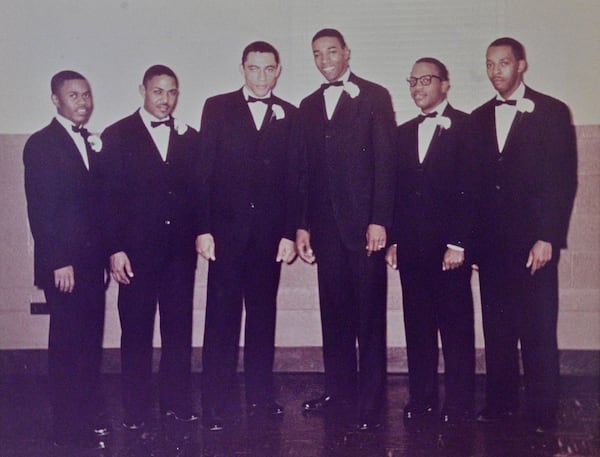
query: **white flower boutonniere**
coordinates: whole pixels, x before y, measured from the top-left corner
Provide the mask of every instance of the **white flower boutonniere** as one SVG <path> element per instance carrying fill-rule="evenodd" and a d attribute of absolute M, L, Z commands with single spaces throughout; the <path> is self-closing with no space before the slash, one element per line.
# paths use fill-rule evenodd
<path fill-rule="evenodd" d="M 188 128 L 187 124 L 183 123 L 181 123 L 178 119 L 174 118 L 173 119 L 173 125 L 175 130 L 179 135 L 183 135 L 187 132 Z"/>
<path fill-rule="evenodd" d="M 354 83 L 349 81 L 345 81 L 347 82 L 344 82 L 344 89 L 352 99 L 356 97 L 360 94 L 360 88 Z"/>
<path fill-rule="evenodd" d="M 529 99 L 525 98 L 524 98 L 517 100 L 516 108 L 518 112 L 529 113 L 533 112 L 535 105 L 533 101 Z"/>
<path fill-rule="evenodd" d="M 446 130 L 450 128 L 451 126 L 451 120 L 449 117 L 443 116 L 440 116 L 436 117 L 436 122 L 442 129 Z"/>
<path fill-rule="evenodd" d="M 101 139 L 98 135 L 92 135 L 88 136 L 87 141 L 93 151 L 98 153 L 102 150 L 102 146 L 103 146 Z"/>
<path fill-rule="evenodd" d="M 285 118 L 285 112 L 281 105 L 275 104 L 273 104 L 271 108 L 272 108 L 273 115 L 275 119 L 276 120 L 280 120 Z"/>

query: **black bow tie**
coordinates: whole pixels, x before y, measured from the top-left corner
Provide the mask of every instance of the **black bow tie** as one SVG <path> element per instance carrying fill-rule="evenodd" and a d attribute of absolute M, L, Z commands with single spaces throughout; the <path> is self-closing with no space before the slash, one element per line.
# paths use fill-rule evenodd
<path fill-rule="evenodd" d="M 76 133 L 78 133 L 85 139 L 87 139 L 90 135 L 89 131 L 84 127 L 82 125 L 80 126 L 72 125 L 72 131 Z"/>
<path fill-rule="evenodd" d="M 431 118 L 435 118 L 437 115 L 437 111 L 432 112 L 427 114 L 419 114 L 418 118 L 417 116 L 418 122 L 419 124 L 426 120 L 424 119 Z"/>
<path fill-rule="evenodd" d="M 335 82 L 324 83 L 321 85 L 321 89 L 325 90 L 333 86 L 339 87 L 344 85 L 344 82 L 342 81 L 333 81 Z"/>
<path fill-rule="evenodd" d="M 155 128 L 161 125 L 164 125 L 168 127 L 172 127 L 173 125 L 173 118 L 169 117 L 168 119 L 161 121 L 151 121 L 151 127 Z"/>
<path fill-rule="evenodd" d="M 494 105 L 496 106 L 505 105 L 516 106 L 517 102 L 517 100 L 503 100 L 495 99 Z"/>
<path fill-rule="evenodd" d="M 252 96 L 248 96 L 248 98 L 247 102 L 250 103 L 261 102 L 267 104 L 267 105 L 271 103 L 271 97 L 261 98 L 257 98 Z"/>

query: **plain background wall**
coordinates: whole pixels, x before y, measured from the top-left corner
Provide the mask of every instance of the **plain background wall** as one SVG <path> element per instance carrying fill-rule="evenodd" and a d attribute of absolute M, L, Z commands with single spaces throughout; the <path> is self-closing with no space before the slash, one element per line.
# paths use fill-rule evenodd
<path fill-rule="evenodd" d="M 438 57 L 449 66 L 452 87 L 449 98 L 457 108 L 469 111 L 494 95 L 484 70 L 484 55 L 488 43 L 499 36 L 514 36 L 525 44 L 528 54 L 527 83 L 570 104 L 576 125 L 600 125 L 598 77 L 600 73 L 600 3 L 596 0 L 427 0 L 275 0 L 219 1 L 173 0 L 166 2 L 151 0 L 3 0 L 0 18 L 0 94 L 3 108 L 0 113 L 0 184 L 4 202 L 0 215 L 0 349 L 44 348 L 47 340 L 47 316 L 30 316 L 29 302 L 43 300 L 43 294 L 32 287 L 32 243 L 26 219 L 20 155 L 25 136 L 47 124 L 56 111 L 50 102 L 49 79 L 57 71 L 68 68 L 83 72 L 93 87 L 96 108 L 89 126 L 94 132 L 130 113 L 140 105 L 138 87 L 144 70 L 155 62 L 170 65 L 180 78 L 181 97 L 176 115 L 197 128 L 203 102 L 209 96 L 241 87 L 242 79 L 238 69 L 243 46 L 258 39 L 272 42 L 281 52 L 283 70 L 276 92 L 296 104 L 322 82 L 311 57 L 310 38 L 319 28 L 332 27 L 342 30 L 352 51 L 351 67 L 357 74 L 381 83 L 391 91 L 399 123 L 417 113 L 404 81 L 415 59 L 425 55 Z M 580 184 L 571 247 L 563 257 L 561 268 L 561 313 L 559 333 L 561 348 L 600 349 L 600 238 L 598 234 L 600 190 L 597 150 L 600 139 L 597 127 L 577 129 L 586 154 L 580 157 Z M 277 345 L 285 346 L 312 346 L 321 344 L 315 269 L 297 262 L 290 267 L 284 267 L 278 319 Z M 403 346 L 401 300 L 396 273 L 390 272 L 389 346 Z M 201 345 L 205 288 L 205 264 L 201 260 L 197 278 L 194 344 Z M 109 288 L 105 346 L 119 346 L 114 284 Z M 477 306 L 477 345 L 483 346 Z M 585 264 L 583 281 L 576 267 Z"/>

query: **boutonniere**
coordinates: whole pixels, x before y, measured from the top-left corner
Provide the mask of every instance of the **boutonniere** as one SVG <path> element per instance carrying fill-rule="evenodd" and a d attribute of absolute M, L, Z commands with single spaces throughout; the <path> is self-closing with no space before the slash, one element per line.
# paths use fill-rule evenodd
<path fill-rule="evenodd" d="M 360 93 L 360 88 L 354 83 L 349 81 L 345 81 L 347 82 L 344 82 L 344 89 L 348 94 L 351 98 L 356 98 Z"/>
<path fill-rule="evenodd" d="M 101 138 L 97 135 L 92 135 L 88 136 L 87 141 L 93 151 L 98 153 L 102 150 L 102 146 L 103 146 Z"/>
<path fill-rule="evenodd" d="M 280 120 L 285 118 L 285 112 L 283 108 L 279 105 L 274 103 L 271 107 L 273 114 L 274 119 L 276 120 Z"/>
<path fill-rule="evenodd" d="M 179 135 L 183 135 L 187 132 L 188 128 L 187 124 L 183 123 L 180 122 L 177 118 L 173 118 L 173 125 L 175 130 Z"/>
<path fill-rule="evenodd" d="M 517 111 L 524 113 L 530 113 L 534 111 L 535 105 L 533 101 L 529 99 L 525 98 L 524 98 L 517 100 L 517 102 L 516 107 Z"/>
<path fill-rule="evenodd" d="M 449 117 L 443 116 L 439 116 L 435 118 L 436 122 L 436 124 L 442 128 L 444 130 L 448 130 L 451 126 L 451 120 Z"/>

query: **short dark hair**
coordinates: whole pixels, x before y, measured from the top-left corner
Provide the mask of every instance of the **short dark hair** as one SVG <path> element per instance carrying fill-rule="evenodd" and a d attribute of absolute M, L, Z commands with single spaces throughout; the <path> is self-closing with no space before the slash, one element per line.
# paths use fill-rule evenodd
<path fill-rule="evenodd" d="M 313 43 L 320 38 L 326 37 L 330 37 L 337 38 L 341 44 L 342 48 L 347 48 L 346 43 L 344 38 L 342 34 L 338 30 L 330 28 L 326 28 L 318 31 L 313 37 L 311 43 Z"/>
<path fill-rule="evenodd" d="M 509 46 L 511 49 L 515 58 L 518 60 L 526 60 L 526 54 L 524 46 L 520 42 L 513 38 L 509 37 L 503 37 L 495 40 L 487 47 L 505 46 Z"/>
<path fill-rule="evenodd" d="M 418 59 L 414 64 L 421 63 L 428 63 L 434 65 L 437 69 L 439 73 L 438 77 L 439 76 L 442 81 L 449 81 L 449 73 L 446 66 L 439 60 L 435 58 L 431 57 L 424 57 Z"/>
<path fill-rule="evenodd" d="M 244 49 L 242 55 L 242 65 L 244 64 L 247 58 L 248 54 L 252 52 L 267 53 L 273 53 L 276 63 L 279 64 L 280 60 L 279 54 L 277 50 L 274 46 L 267 42 L 263 41 L 256 41 L 247 45 Z"/>
<path fill-rule="evenodd" d="M 175 79 L 176 84 L 178 87 L 178 79 L 175 73 L 168 67 L 164 65 L 157 64 L 152 66 L 148 68 L 144 74 L 142 82 L 145 87 L 149 80 L 156 76 L 166 75 L 171 77 Z"/>
<path fill-rule="evenodd" d="M 71 70 L 64 70 L 57 73 L 52 77 L 50 85 L 51 85 L 51 93 L 56 95 L 65 81 L 70 80 L 85 80 L 87 81 L 85 77 L 79 73 Z"/>

